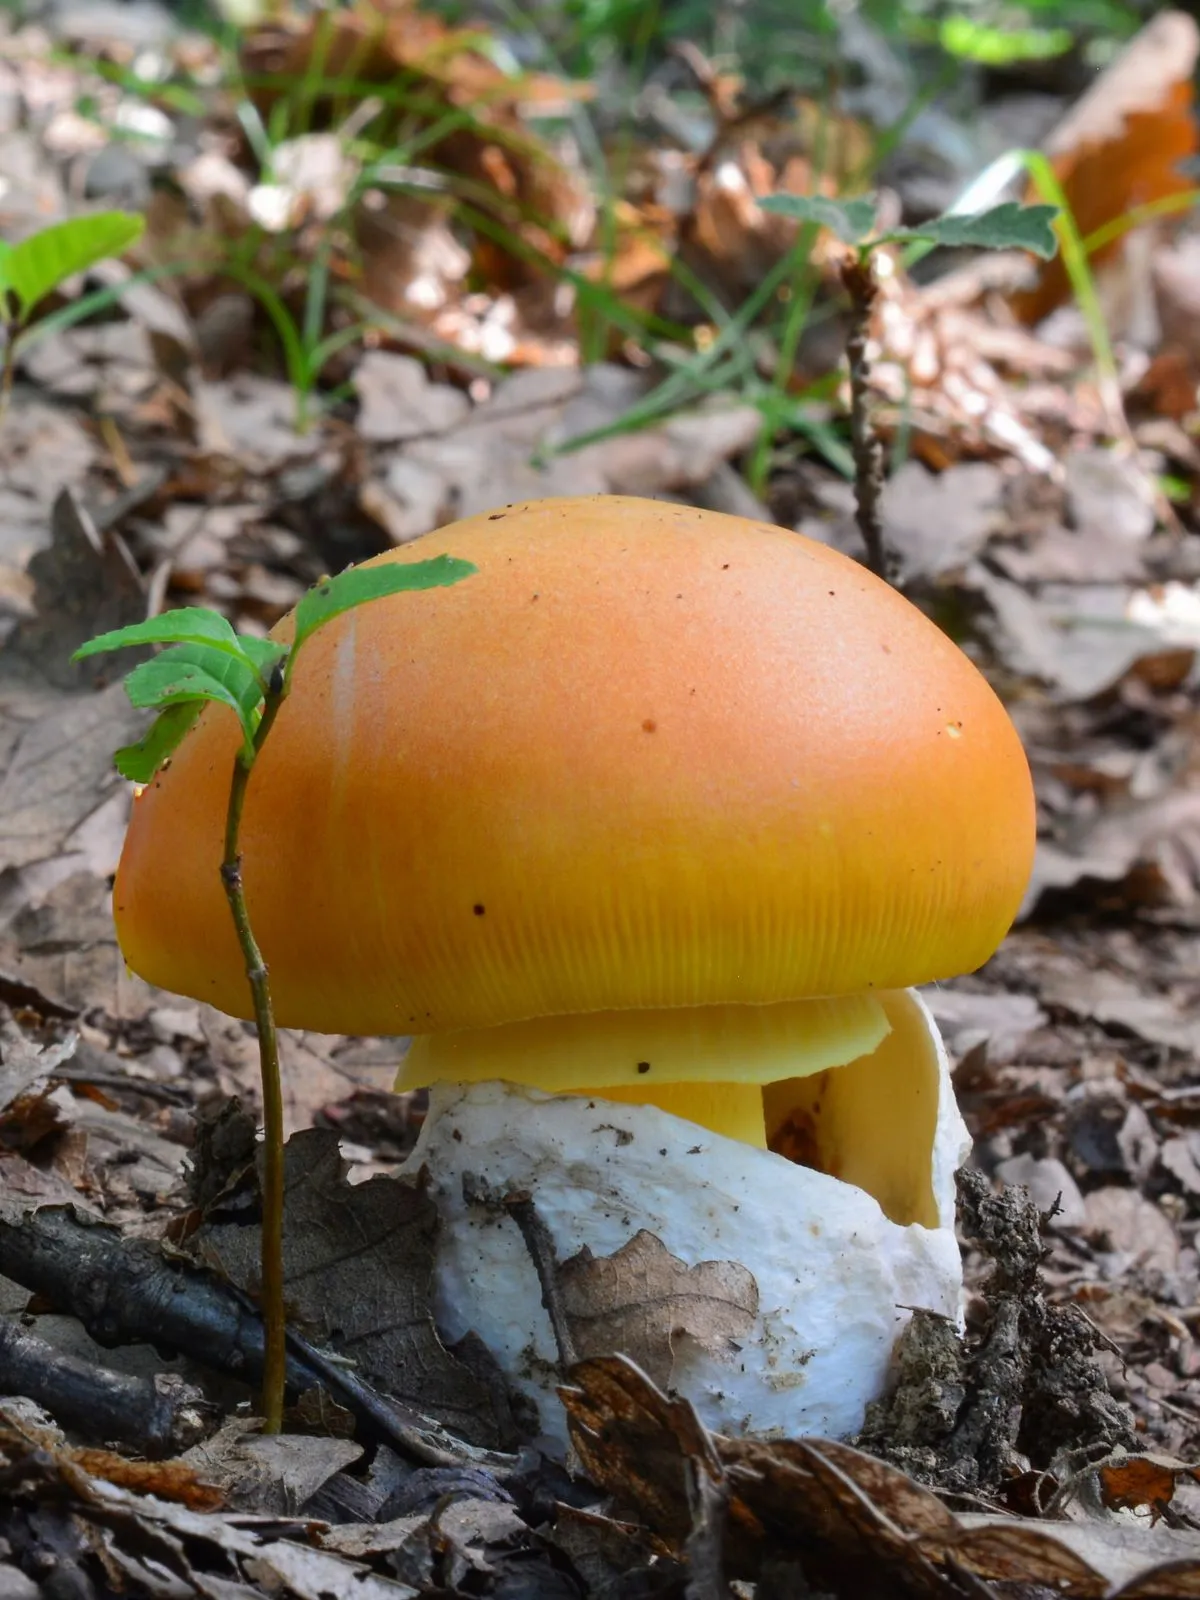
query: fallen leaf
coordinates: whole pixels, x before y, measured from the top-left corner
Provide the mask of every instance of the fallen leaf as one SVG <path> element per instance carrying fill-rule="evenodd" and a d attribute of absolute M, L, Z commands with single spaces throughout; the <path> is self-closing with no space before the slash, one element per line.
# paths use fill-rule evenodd
<path fill-rule="evenodd" d="M 197 1511 L 214 1511 L 225 1502 L 221 1488 L 205 1481 L 194 1468 L 181 1460 L 152 1462 L 131 1460 L 106 1450 L 78 1449 L 66 1451 L 67 1459 L 93 1477 L 142 1495 L 152 1495 L 161 1500 L 175 1502 Z"/>
<path fill-rule="evenodd" d="M 1171 1503 L 1179 1479 L 1184 1476 L 1195 1478 L 1196 1470 L 1183 1462 L 1150 1453 L 1101 1464 L 1096 1471 L 1104 1503 L 1110 1510 L 1134 1510 L 1148 1506 L 1157 1516 Z"/>
<path fill-rule="evenodd" d="M 1090 539 L 1100 535 L 1127 544 L 1139 544 L 1153 532 L 1156 518 L 1153 484 L 1136 461 L 1113 450 L 1093 448 L 1072 450 L 1066 458 L 1064 482 L 1069 519 L 1073 527 L 1086 533 Z"/>
<path fill-rule="evenodd" d="M 1127 592 L 1123 587 L 1094 584 L 1074 587 L 1047 585 L 1036 595 L 974 563 L 967 578 L 968 586 L 981 594 L 995 617 L 992 630 L 998 654 L 1013 671 L 1044 682 L 1063 700 L 1086 700 L 1115 685 L 1137 662 L 1161 651 L 1161 641 L 1152 630 L 1129 620 L 1126 612 Z"/>
<path fill-rule="evenodd" d="M 1090 1192 L 1085 1198 L 1086 1230 L 1099 1240 L 1099 1248 L 1116 1257 L 1105 1276 L 1115 1277 L 1133 1265 L 1145 1270 L 1172 1273 L 1178 1269 L 1180 1245 L 1173 1228 L 1161 1210 L 1135 1190 L 1110 1185 Z"/>
<path fill-rule="evenodd" d="M 730 1439 L 706 1433 L 686 1402 L 667 1399 L 635 1365 L 617 1356 L 582 1361 L 570 1372 L 572 1387 L 563 1391 L 575 1443 L 589 1476 L 678 1549 L 691 1531 L 691 1482 L 711 1481 L 725 1510 L 723 1532 L 729 1578 L 752 1577 L 768 1561 L 801 1560 L 806 1579 L 835 1592 L 960 1595 L 963 1571 L 986 1583 L 1042 1585 L 1074 1600 L 1115 1600 L 1116 1596 L 1183 1600 L 1200 1595 L 1200 1534 L 1188 1529 L 1142 1527 L 1125 1520 L 1050 1521 L 985 1513 L 954 1514 L 931 1492 L 898 1470 L 847 1444 L 818 1438 L 777 1441 Z"/>
<path fill-rule="evenodd" d="M 0 1023 L 0 1114 L 36 1083 L 48 1077 L 73 1054 L 78 1042 L 78 1035 L 72 1033 L 56 1043 L 40 1046 L 34 1044 L 15 1023 L 4 1018 Z"/>
<path fill-rule="evenodd" d="M 1048 1226 L 1056 1229 L 1077 1228 L 1087 1223 L 1087 1209 L 1078 1184 L 1063 1162 L 1055 1158 L 1041 1158 L 1025 1153 L 1001 1161 L 996 1168 L 996 1176 L 1006 1188 L 1018 1185 L 1027 1189 L 1033 1201 L 1044 1215 L 1053 1214 Z"/>
<path fill-rule="evenodd" d="M 586 1247 L 559 1265 L 559 1282 L 565 1310 L 579 1356 L 621 1350 L 658 1382 L 669 1385 L 678 1339 L 691 1339 L 710 1354 L 735 1360 L 739 1343 L 753 1332 L 759 1305 L 757 1283 L 747 1268 L 734 1261 L 702 1261 L 691 1267 L 671 1254 L 654 1234 L 642 1229 L 612 1256 L 596 1257 Z"/>
<path fill-rule="evenodd" d="M 1200 1024 L 1166 996 L 1147 993 L 1143 984 L 1118 973 L 1098 970 L 1063 973 L 1049 972 L 1040 988 L 1043 1000 L 1081 1017 L 1090 1017 L 1102 1023 L 1112 1023 L 1151 1042 L 1195 1056 L 1200 1050 Z"/>
<path fill-rule="evenodd" d="M 356 366 L 353 381 L 360 407 L 357 424 L 359 434 L 370 441 L 397 441 L 445 431 L 463 422 L 472 408 L 465 393 L 448 385 L 430 383 L 425 366 L 414 358 L 383 351 L 368 351 Z"/>
<path fill-rule="evenodd" d="M 499 1395 L 440 1342 L 430 1306 L 438 1218 L 436 1208 L 418 1184 L 382 1176 L 349 1186 L 336 1132 L 312 1128 L 292 1136 L 287 1145 L 284 1240 L 285 1279 L 290 1312 L 317 1337 L 354 1362 L 372 1385 L 440 1422 L 471 1443 L 496 1446 L 507 1434 Z M 203 1259 L 240 1287 L 254 1292 L 260 1275 L 260 1236 L 256 1226 L 208 1220 L 190 1242 Z"/>
<path fill-rule="evenodd" d="M 1160 11 L 1096 80 L 1045 142 L 1044 149 L 1063 188 L 1080 236 L 1085 237 L 1137 207 L 1186 190 L 1192 181 L 1179 169 L 1197 150 L 1197 132 L 1193 106 L 1192 76 L 1200 49 L 1200 31 L 1191 15 L 1177 9 Z M 1013 297 L 1017 313 L 1027 322 L 1037 322 L 1069 295 L 1069 281 L 1061 256 L 1042 268 L 1037 288 Z M 1122 252 L 1122 241 L 1117 240 L 1092 256 L 1093 269 Z"/>
<path fill-rule="evenodd" d="M 113 680 L 113 666 L 101 656 L 85 663 L 72 663 L 72 651 L 94 634 L 126 625 L 145 616 L 145 595 L 137 567 L 123 541 L 110 530 L 102 533 L 73 491 L 65 487 L 56 495 L 51 516 L 51 544 L 31 558 L 28 571 L 34 582 L 35 616 L 19 624 L 6 642 L 1 663 L 5 676 L 23 675 L 65 690 L 93 688 Z"/>
<path fill-rule="evenodd" d="M 264 1514 L 296 1516 L 332 1476 L 362 1458 L 362 1447 L 349 1440 L 295 1434 L 267 1435 L 247 1433 L 244 1421 L 235 1419 L 225 1425 L 218 1434 L 192 1447 L 182 1460 L 203 1479 L 221 1490 L 223 1503 Z"/>

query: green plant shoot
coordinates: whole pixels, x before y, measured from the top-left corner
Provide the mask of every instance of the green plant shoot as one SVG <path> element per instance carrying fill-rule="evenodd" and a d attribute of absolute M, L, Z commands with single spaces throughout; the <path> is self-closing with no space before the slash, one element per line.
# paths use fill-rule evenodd
<path fill-rule="evenodd" d="M 0 240 L 0 320 L 6 332 L 2 384 L 4 404 L 11 390 L 18 338 L 38 304 L 74 274 L 82 272 L 105 258 L 122 254 L 139 238 L 145 225 L 142 216 L 120 211 L 108 211 L 77 217 L 45 227 L 14 245 Z"/>
<path fill-rule="evenodd" d="M 851 321 L 847 336 L 850 389 L 850 416 L 857 523 L 866 548 L 867 565 L 880 576 L 887 576 L 887 561 L 879 506 L 883 485 L 883 448 L 870 416 L 869 364 L 867 354 L 869 322 L 876 291 L 872 254 L 887 244 L 905 245 L 917 254 L 938 246 L 1026 250 L 1046 260 L 1054 255 L 1059 243 L 1053 225 L 1059 210 L 1054 204 L 1026 206 L 1009 201 L 979 213 L 949 213 L 914 227 L 900 227 L 876 234 L 878 215 L 876 201 L 868 195 L 839 200 L 817 195 L 775 194 L 760 202 L 764 210 L 797 220 L 803 229 L 826 227 L 854 252 L 842 266 L 841 277 L 850 300 Z"/>
<path fill-rule="evenodd" d="M 882 245 L 924 243 L 932 246 L 973 247 L 996 250 L 1023 249 L 1047 260 L 1058 250 L 1053 224 L 1058 212 L 1054 205 L 1023 205 L 1010 201 L 975 214 L 948 213 L 914 227 L 899 227 L 876 235 L 877 207 L 871 196 L 837 200 L 819 196 L 776 194 L 759 202 L 766 211 L 829 228 L 845 243 L 854 247 L 863 259 Z"/>
<path fill-rule="evenodd" d="M 262 1391 L 265 1426 L 270 1433 L 282 1429 L 287 1359 L 283 1263 L 283 1110 L 278 1045 L 267 967 L 254 935 L 244 893 L 239 837 L 247 787 L 254 766 L 289 691 L 294 664 L 305 643 L 329 620 L 366 602 L 396 593 L 453 585 L 478 570 L 470 563 L 443 555 L 427 561 L 355 568 L 317 584 L 298 604 L 291 644 L 237 634 L 225 618 L 206 608 L 186 607 L 94 638 L 75 651 L 75 660 L 126 647 L 161 645 L 166 647 L 128 672 L 124 686 L 133 705 L 158 712 L 142 740 L 115 752 L 118 771 L 136 783 L 146 784 L 171 757 L 207 703 L 223 706 L 238 718 L 242 743 L 233 765 L 220 874 L 246 966 L 259 1044 L 264 1116 L 261 1288 L 264 1340 Z"/>

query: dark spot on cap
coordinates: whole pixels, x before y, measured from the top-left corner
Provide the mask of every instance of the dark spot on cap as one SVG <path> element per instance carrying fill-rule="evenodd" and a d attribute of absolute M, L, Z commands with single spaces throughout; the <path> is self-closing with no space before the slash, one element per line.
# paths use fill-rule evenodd
<path fill-rule="evenodd" d="M 651 1069 L 651 1064 L 647 1061 L 641 1061 L 637 1063 L 637 1072 L 641 1075 L 648 1073 Z"/>
<path fill-rule="evenodd" d="M 481 903 L 475 903 L 472 908 L 475 916 L 482 917 L 485 913 L 486 907 Z"/>
<path fill-rule="evenodd" d="M 655 720 L 649 718 L 644 720 L 641 726 L 643 731 L 649 734 L 654 733 L 657 729 L 657 724 Z"/>
<path fill-rule="evenodd" d="M 503 520 L 506 513 L 502 511 L 490 515 L 488 520 L 492 521 Z"/>

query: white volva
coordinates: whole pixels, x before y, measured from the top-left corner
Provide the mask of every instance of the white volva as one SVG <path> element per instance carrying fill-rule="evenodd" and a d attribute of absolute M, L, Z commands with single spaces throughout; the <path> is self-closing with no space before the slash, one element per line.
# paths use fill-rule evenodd
<path fill-rule="evenodd" d="M 904 1141 L 903 1096 L 937 1094 L 923 1148 L 880 1153 L 879 1167 L 915 1169 L 930 1225 L 894 1223 L 868 1190 L 722 1136 L 652 1107 L 541 1092 L 502 1082 L 434 1085 L 428 1117 L 408 1169 L 425 1168 L 444 1224 L 438 1250 L 435 1314 L 444 1337 L 452 1341 L 472 1330 L 481 1337 L 515 1385 L 538 1404 L 545 1434 L 561 1448 L 567 1443 L 554 1340 L 531 1257 L 513 1220 L 463 1196 L 468 1174 L 495 1193 L 528 1191 L 562 1261 L 586 1247 L 597 1257 L 611 1256 L 645 1229 L 682 1263 L 737 1262 L 757 1284 L 757 1310 L 743 1334 L 707 1349 L 686 1335 L 673 1340 L 670 1385 L 693 1401 L 705 1423 L 718 1431 L 846 1436 L 859 1429 L 867 1403 L 882 1392 L 894 1343 L 914 1306 L 959 1318 L 962 1266 L 953 1230 L 954 1174 L 969 1150 L 966 1130 L 954 1101 L 946 1055 L 934 1022 L 917 994 L 889 995 L 895 1049 L 901 1042 L 912 1073 L 890 1061 L 877 1086 L 895 1104 L 893 1115 L 874 1092 L 863 1095 L 864 1146 L 879 1144 L 893 1124 Z M 842 1103 L 836 1137 L 842 1152 L 853 1146 L 854 1128 Z M 859 1182 L 875 1182 L 854 1153 L 840 1167 L 857 1166 Z"/>

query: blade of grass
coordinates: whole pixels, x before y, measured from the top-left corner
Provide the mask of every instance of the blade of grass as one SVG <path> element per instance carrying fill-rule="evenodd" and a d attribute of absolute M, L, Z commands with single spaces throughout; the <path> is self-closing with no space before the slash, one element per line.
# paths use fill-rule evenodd
<path fill-rule="evenodd" d="M 65 330 L 119 304 L 126 290 L 137 285 L 150 284 L 170 277 L 183 275 L 195 269 L 195 262 L 176 262 L 139 270 L 124 282 L 92 291 L 40 318 L 18 334 L 14 342 L 14 355 L 17 359 L 29 348 L 48 336 Z"/>
<path fill-rule="evenodd" d="M 1101 398 L 1113 433 L 1122 438 L 1128 435 L 1121 396 L 1119 372 L 1086 250 L 1067 196 L 1050 162 L 1041 151 L 1023 150 L 1020 158 L 1041 200 L 1059 207 L 1059 215 L 1054 224 L 1060 243 L 1064 267 L 1087 330 L 1097 372 Z"/>
<path fill-rule="evenodd" d="M 1200 188 L 1193 188 L 1137 206 L 1090 233 L 1082 241 L 1082 248 L 1089 257 L 1129 232 L 1162 217 L 1190 210 L 1200 202 Z"/>
<path fill-rule="evenodd" d="M 576 435 L 558 444 L 552 453 L 562 455 L 648 425 L 716 386 L 711 381 L 713 369 L 732 354 L 739 365 L 747 359 L 744 350 L 739 361 L 735 352 L 757 317 L 798 265 L 799 240 L 764 277 L 758 286 L 731 317 L 708 347 L 691 358 L 682 368 L 665 379 L 617 422 Z"/>

